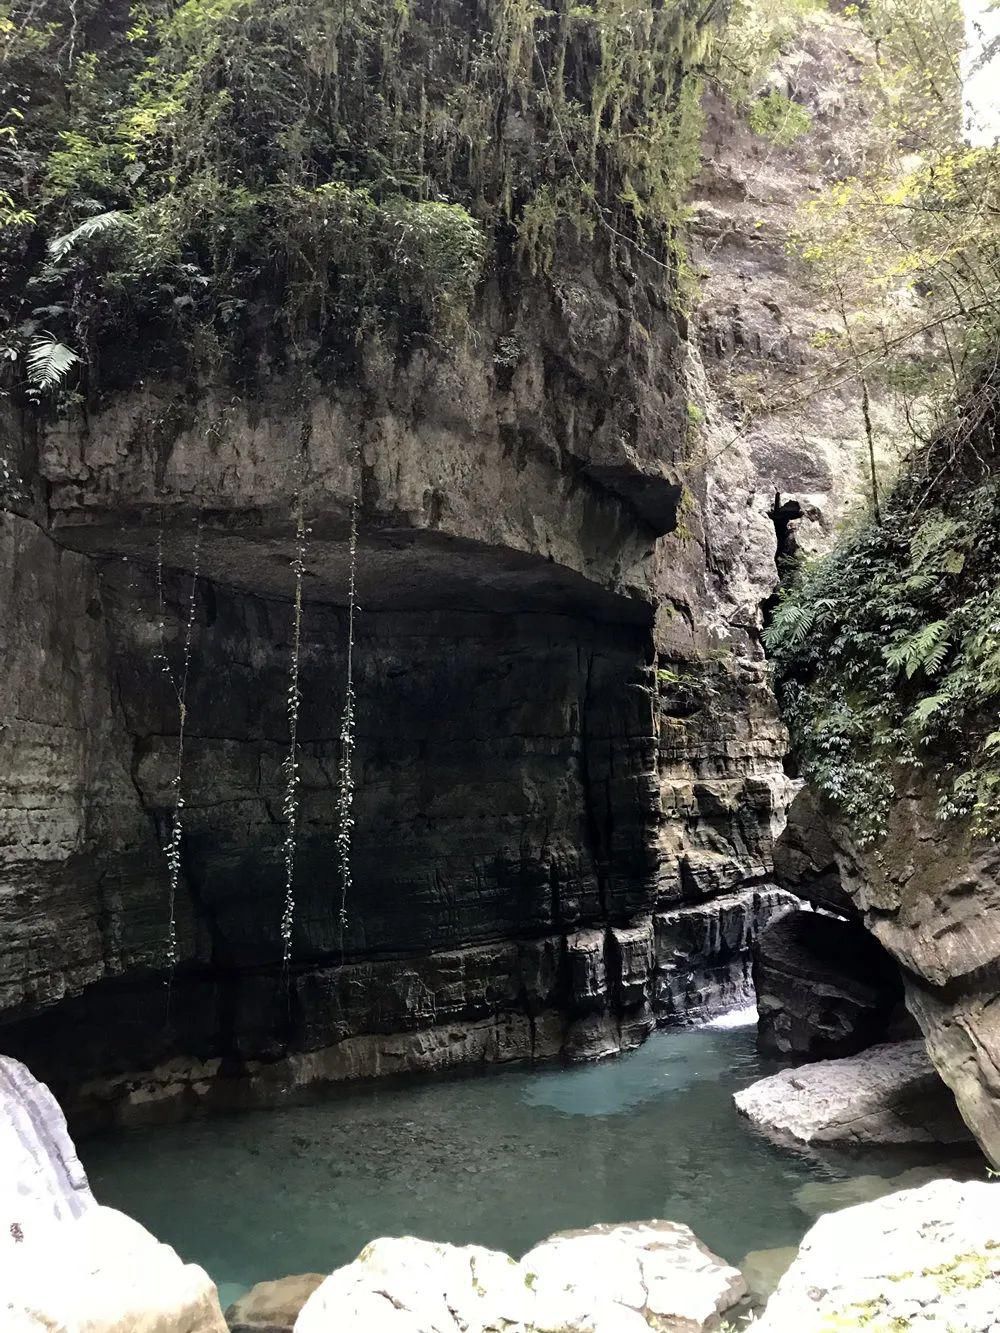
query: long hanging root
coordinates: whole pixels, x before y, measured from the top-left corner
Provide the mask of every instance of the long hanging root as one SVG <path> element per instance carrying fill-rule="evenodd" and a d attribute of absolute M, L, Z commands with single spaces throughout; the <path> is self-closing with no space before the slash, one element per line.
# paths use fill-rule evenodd
<path fill-rule="evenodd" d="M 192 572 L 187 601 L 184 638 L 179 676 L 175 677 L 166 654 L 163 606 L 162 526 L 159 535 L 157 549 L 157 582 L 160 617 L 159 625 L 161 669 L 171 683 L 176 697 L 178 712 L 178 729 L 175 772 L 172 781 L 174 800 L 170 836 L 165 848 L 168 872 L 168 929 L 166 949 L 168 1000 L 178 959 L 176 916 L 176 903 L 180 879 L 183 820 L 185 801 L 182 783 L 187 715 L 187 694 L 192 652 L 193 632 L 197 601 L 196 597 L 200 568 L 201 523 L 196 529 L 192 558 Z"/>
<path fill-rule="evenodd" d="M 355 742 L 355 697 L 353 661 L 356 610 L 356 588 L 358 525 L 358 503 L 355 495 L 351 508 L 349 550 L 348 621 L 345 695 L 340 730 L 340 751 L 338 797 L 338 829 L 336 841 L 336 853 L 341 885 L 339 921 L 341 956 L 344 956 L 346 931 L 348 923 L 348 899 L 352 888 L 351 853 L 354 822 L 353 808 L 354 792 L 353 757 Z"/>
<path fill-rule="evenodd" d="M 286 782 L 283 810 L 285 829 L 283 848 L 285 871 L 285 890 L 281 929 L 283 968 L 287 986 L 288 971 L 291 958 L 294 911 L 294 876 L 299 799 L 298 795 L 299 773 L 297 732 L 301 696 L 299 683 L 302 613 L 302 595 L 308 532 L 305 523 L 301 487 L 296 499 L 296 531 L 295 550 L 291 563 L 295 584 L 292 635 L 286 708 L 289 726 L 289 750 L 284 763 Z"/>

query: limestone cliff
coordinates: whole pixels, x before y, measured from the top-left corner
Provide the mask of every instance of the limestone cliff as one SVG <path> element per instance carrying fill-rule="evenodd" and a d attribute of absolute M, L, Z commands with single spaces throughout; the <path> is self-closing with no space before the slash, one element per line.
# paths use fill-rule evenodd
<path fill-rule="evenodd" d="M 637 1042 L 659 1021 L 747 994 L 752 934 L 789 900 L 769 886 L 772 848 L 794 785 L 782 770 L 786 742 L 768 685 L 758 634 L 790 523 L 813 523 L 819 541 L 843 498 L 835 458 L 853 449 L 854 427 L 830 431 L 831 404 L 821 404 L 808 447 L 779 445 L 779 419 L 734 436 L 733 376 L 756 370 L 794 378 L 813 351 L 781 225 L 804 182 L 837 171 L 828 144 L 857 101 L 827 94 L 859 60 L 850 23 L 825 17 L 808 32 L 793 90 L 813 111 L 814 131 L 791 148 L 751 136 L 738 109 L 710 97 L 694 239 L 706 295 L 693 323 L 678 309 L 673 268 L 606 239 L 565 232 L 557 271 L 530 273 L 502 247 L 474 297 L 468 336 L 448 347 L 428 337 L 390 355 L 384 338 L 360 338 L 348 361 L 271 362 L 252 379 L 149 371 L 48 416 L 28 406 L 8 411 L 0 632 L 6 693 L 0 738 L 0 1044 L 91 1111 L 142 1115 L 205 1098 L 264 1099 L 299 1083 L 479 1060 L 609 1051 Z M 308 515 L 299 730 L 301 789 L 292 967 L 281 968 L 283 792 L 296 495 Z M 335 861 L 338 730 L 344 694 L 349 511 L 357 497 L 360 517 L 354 885 L 343 933 Z M 166 843 L 174 797 L 179 709 L 163 664 L 180 662 L 190 589 L 194 607 L 186 728 L 178 967 L 168 983 Z"/>

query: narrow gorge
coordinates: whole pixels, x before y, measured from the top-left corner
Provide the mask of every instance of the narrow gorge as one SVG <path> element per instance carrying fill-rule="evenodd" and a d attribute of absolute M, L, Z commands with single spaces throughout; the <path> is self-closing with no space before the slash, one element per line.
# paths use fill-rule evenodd
<path fill-rule="evenodd" d="M 0 6 L 0 310 L 0 1162 L 0 1333 L 328 1333 L 627 1332 L 756 1326 L 786 1333 L 841 1327 L 990 1329 L 1000 1300 L 1000 1212 L 986 1166 L 1000 1163 L 996 797 L 996 308 L 996 144 L 980 80 L 997 44 L 988 17 L 935 0 L 871 3 L 452 0 L 182 0 L 16 0 Z M 842 1203 L 899 1250 L 934 1243 L 861 1279 Z M 884 1295 L 885 1273 L 948 1271 L 962 1281 Z M 816 1261 L 849 1274 L 826 1304 L 808 1294 Z M 54 1246 L 68 1275 L 63 1296 L 39 1296 Z"/>

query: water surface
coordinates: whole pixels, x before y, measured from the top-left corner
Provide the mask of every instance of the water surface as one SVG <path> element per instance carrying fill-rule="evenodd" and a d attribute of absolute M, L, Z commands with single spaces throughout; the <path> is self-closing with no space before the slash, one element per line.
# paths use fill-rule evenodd
<path fill-rule="evenodd" d="M 629 1055 L 594 1065 L 499 1071 L 466 1078 L 367 1086 L 309 1106 L 222 1117 L 178 1126 L 120 1132 L 81 1145 L 96 1197 L 133 1215 L 185 1257 L 203 1265 L 221 1287 L 224 1304 L 258 1280 L 304 1271 L 328 1271 L 351 1260 L 371 1238 L 405 1233 L 455 1243 L 478 1243 L 519 1255 L 553 1231 L 592 1224 L 657 1217 L 686 1222 L 713 1249 L 735 1263 L 749 1250 L 796 1244 L 812 1220 L 794 1192 L 809 1182 L 829 1182 L 832 1207 L 843 1197 L 842 1181 L 862 1174 L 895 1175 L 921 1158 L 895 1150 L 809 1155 L 777 1149 L 756 1135 L 733 1108 L 732 1093 L 762 1075 L 753 1025 L 666 1031 Z"/>

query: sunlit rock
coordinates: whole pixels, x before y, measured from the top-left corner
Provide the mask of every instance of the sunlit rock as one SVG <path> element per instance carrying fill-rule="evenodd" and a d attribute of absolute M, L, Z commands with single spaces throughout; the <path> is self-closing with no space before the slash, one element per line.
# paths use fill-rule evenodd
<path fill-rule="evenodd" d="M 604 1225 L 558 1234 L 531 1250 L 521 1261 L 541 1302 L 539 1327 L 571 1330 L 576 1333 L 640 1333 L 650 1328 L 669 1333 L 688 1333 L 717 1326 L 720 1315 L 740 1301 L 747 1289 L 742 1275 L 706 1248 L 686 1225 L 656 1220 L 631 1224 Z"/>
<path fill-rule="evenodd" d="M 295 1333 L 474 1333 L 648 1333 L 693 1333 L 718 1327 L 721 1314 L 742 1299 L 747 1287 L 740 1273 L 709 1252 L 685 1225 L 653 1221 L 633 1224 L 601 1226 L 556 1235 L 533 1249 L 520 1263 L 503 1254 L 475 1246 L 459 1247 L 406 1237 L 378 1239 L 365 1248 L 354 1263 L 336 1271 L 310 1296 L 294 1326 Z"/>
<path fill-rule="evenodd" d="M 460 1247 L 408 1237 L 375 1239 L 353 1262 L 330 1275 L 308 1299 L 295 1325 L 295 1333 L 369 1333 L 376 1329 L 394 1333 L 481 1333 L 487 1330 L 530 1328 L 537 1302 L 521 1266 L 509 1256 L 477 1246 Z"/>
<path fill-rule="evenodd" d="M 952 1329 L 968 1333 L 993 1333 L 1000 1304 L 1000 1184 L 940 1180 L 915 1190 L 905 1191 L 824 1216 L 811 1229 L 756 1328 L 762 1333 L 815 1333 L 835 1329 L 874 1328 L 919 1333 Z"/>
<path fill-rule="evenodd" d="M 201 1333 L 224 1333 L 226 1327 L 215 1288 L 202 1268 L 184 1262 L 130 1217 L 95 1202 L 67 1131 L 64 1116 L 48 1089 L 17 1062 L 0 1056 L 0 1327 L 4 1333 Z"/>

